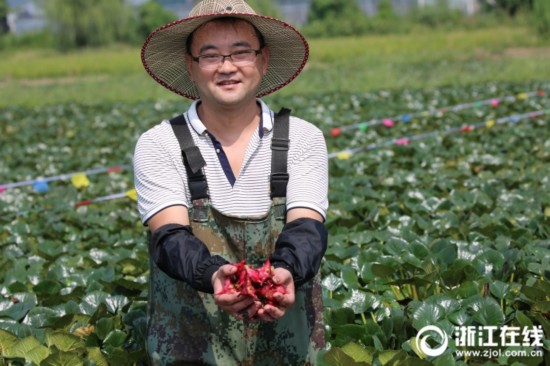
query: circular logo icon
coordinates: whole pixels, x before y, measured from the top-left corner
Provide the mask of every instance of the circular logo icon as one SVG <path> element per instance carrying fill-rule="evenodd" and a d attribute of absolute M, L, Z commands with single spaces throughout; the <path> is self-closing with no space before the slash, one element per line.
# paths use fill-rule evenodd
<path fill-rule="evenodd" d="M 448 346 L 448 338 L 446 333 L 438 327 L 433 325 L 429 325 L 422 328 L 419 332 L 416 337 L 416 347 L 422 352 L 428 356 L 436 357 L 444 353 Z M 443 342 L 439 347 L 433 348 L 428 344 L 428 340 L 432 337 L 433 334 L 425 334 L 431 331 L 437 333 Z"/>

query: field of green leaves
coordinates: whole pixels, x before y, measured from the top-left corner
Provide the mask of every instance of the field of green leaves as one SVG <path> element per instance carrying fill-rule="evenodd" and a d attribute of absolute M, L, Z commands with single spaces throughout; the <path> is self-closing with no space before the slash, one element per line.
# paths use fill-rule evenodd
<path fill-rule="evenodd" d="M 326 134 L 330 158 L 330 206 L 326 223 L 330 234 L 329 247 L 322 265 L 328 348 L 322 359 L 325 365 L 550 365 L 550 84 L 542 82 L 494 83 L 432 89 L 272 96 L 269 101 L 274 110 L 287 105 L 295 114 L 318 125 Z M 141 132 L 186 108 L 186 102 L 169 101 L 94 105 L 69 103 L 34 108 L 8 107 L 0 111 L 0 162 L 0 363 L 8 365 L 132 365 L 144 362 L 148 261 L 144 227 L 140 223 L 132 193 L 133 181 L 131 162 L 134 145 Z M 472 325 L 543 328 L 544 336 L 536 356 L 502 352 L 498 357 L 458 357 L 459 346 L 452 340 L 453 328 Z M 435 325 L 449 334 L 449 346 L 441 356 L 429 356 L 417 347 L 416 336 L 425 325 Z M 433 338 L 433 347 L 443 340 Z"/>

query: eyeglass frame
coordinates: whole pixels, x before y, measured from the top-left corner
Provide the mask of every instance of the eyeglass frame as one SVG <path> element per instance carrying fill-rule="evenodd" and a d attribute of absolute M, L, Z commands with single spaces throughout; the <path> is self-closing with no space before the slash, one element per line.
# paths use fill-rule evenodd
<path fill-rule="evenodd" d="M 259 54 L 261 54 L 264 47 L 260 47 L 259 49 L 238 50 L 226 55 L 222 54 L 200 55 L 196 57 L 191 54 L 189 54 L 192 61 L 196 62 L 201 68 L 205 69 L 200 63 L 201 58 L 210 57 L 221 57 L 220 61 L 216 64 L 211 64 L 213 70 L 218 67 L 224 63 L 226 58 L 229 58 L 231 62 L 235 65 L 235 61 L 233 59 L 233 55 L 240 52 L 247 51 L 253 51 L 255 59 L 249 62 L 253 63 Z M 209 69 L 207 65 L 206 69 Z"/>

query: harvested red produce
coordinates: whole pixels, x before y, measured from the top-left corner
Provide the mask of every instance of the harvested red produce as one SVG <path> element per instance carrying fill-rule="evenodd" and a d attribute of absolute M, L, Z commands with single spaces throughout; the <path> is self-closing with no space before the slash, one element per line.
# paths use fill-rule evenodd
<path fill-rule="evenodd" d="M 238 263 L 231 264 L 237 269 L 234 275 L 226 279 L 223 289 L 217 294 L 238 293 L 251 297 L 265 305 L 267 304 L 277 306 L 279 305 L 273 296 L 277 293 L 287 294 L 284 287 L 276 284 L 273 280 L 273 268 L 268 259 L 261 267 L 253 268 L 244 260 Z"/>

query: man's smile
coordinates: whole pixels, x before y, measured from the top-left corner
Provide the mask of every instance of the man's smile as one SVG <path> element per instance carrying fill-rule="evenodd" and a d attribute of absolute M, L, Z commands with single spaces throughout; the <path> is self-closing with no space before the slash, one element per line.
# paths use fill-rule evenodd
<path fill-rule="evenodd" d="M 217 85 L 220 86 L 228 86 L 235 85 L 240 83 L 240 81 L 234 80 L 223 80 L 225 81 L 221 81 L 217 82 Z"/>

